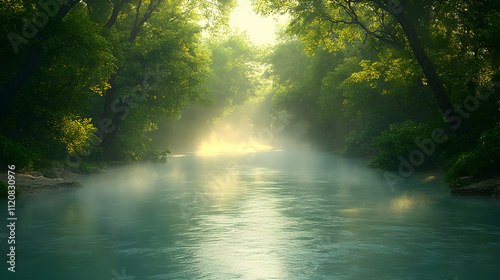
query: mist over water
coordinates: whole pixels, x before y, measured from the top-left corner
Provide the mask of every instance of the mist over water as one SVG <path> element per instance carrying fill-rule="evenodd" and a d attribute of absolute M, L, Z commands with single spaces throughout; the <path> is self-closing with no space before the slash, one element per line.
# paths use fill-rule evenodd
<path fill-rule="evenodd" d="M 283 151 L 205 156 L 190 154 L 184 157 L 171 158 L 167 164 L 142 164 L 112 169 L 109 173 L 85 177 L 83 188 L 57 192 L 28 195 L 17 203 L 18 214 L 16 272 L 7 279 L 497 279 L 500 259 L 500 203 L 490 199 L 454 197 L 447 195 L 447 186 L 423 174 L 412 176 L 392 193 L 381 171 L 365 168 L 365 160 L 345 159 L 333 155 L 304 150 L 300 152 Z M 6 241 L 0 244 L 6 250 Z"/>
<path fill-rule="evenodd" d="M 278 0 L 186 1 L 79 1 L 20 1 L 2 1 L 0 12 L 4 34 L 0 83 L 0 160 L 3 172 L 0 189 L 0 220 L 5 221 L 0 232 L 0 279 L 100 280 L 151 279 L 401 279 L 405 280 L 438 279 L 500 279 L 500 157 L 500 66 L 498 1 L 411 1 L 282 1 Z M 106 173 L 81 176 L 81 188 L 62 187 L 76 184 L 75 173 L 97 173 L 104 167 Z M 450 190 L 455 194 L 478 195 L 489 194 L 493 197 L 461 197 L 448 195 Z M 437 175 L 443 167 L 452 189 Z M 345 159 L 330 152 L 335 150 L 358 159 Z M 369 166 L 390 171 L 367 168 L 367 157 L 373 157 Z"/>

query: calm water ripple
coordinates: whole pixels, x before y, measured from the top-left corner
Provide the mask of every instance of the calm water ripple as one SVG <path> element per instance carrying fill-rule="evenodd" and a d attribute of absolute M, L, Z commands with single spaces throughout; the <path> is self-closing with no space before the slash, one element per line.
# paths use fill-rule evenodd
<path fill-rule="evenodd" d="M 147 164 L 118 168 L 102 175 L 89 176 L 81 189 L 31 195 L 17 200 L 16 273 L 8 273 L 5 261 L 1 279 L 137 279 L 426 279 L 498 279 L 500 266 L 500 202 L 489 198 L 465 197 L 452 197 L 447 194 L 447 186 L 439 182 L 424 183 L 425 175 L 414 175 L 392 193 L 380 171 L 365 168 L 366 161 L 339 158 L 332 155 L 309 153 L 298 154 L 271 152 L 254 156 L 186 157 L 173 159 L 167 164 Z M 0 244 L 5 259 L 7 244 L 5 237 Z M 6 211 L 2 211 L 2 220 L 6 221 Z M 3 200 L 0 207 L 8 208 Z"/>

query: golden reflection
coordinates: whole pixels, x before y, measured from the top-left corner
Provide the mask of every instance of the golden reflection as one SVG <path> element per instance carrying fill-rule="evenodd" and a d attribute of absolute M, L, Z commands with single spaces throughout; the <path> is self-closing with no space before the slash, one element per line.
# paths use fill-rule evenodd
<path fill-rule="evenodd" d="M 402 195 L 402 196 L 392 199 L 390 203 L 391 209 L 398 212 L 408 211 L 412 209 L 417 207 L 421 208 L 424 207 L 428 207 L 431 202 L 428 198 L 421 195 L 415 195 L 409 196 L 406 194 Z"/>
<path fill-rule="evenodd" d="M 183 154 L 177 154 L 175 155 L 171 155 L 172 158 L 177 158 L 186 157 L 189 155 Z"/>
<path fill-rule="evenodd" d="M 425 182 L 423 183 L 426 183 L 437 179 L 437 177 L 435 176 L 429 176 L 421 181 Z"/>
<path fill-rule="evenodd" d="M 340 210 L 340 212 L 345 213 L 359 213 L 365 210 L 366 210 L 368 209 L 358 208 L 349 208 L 351 209 L 346 209 Z"/>

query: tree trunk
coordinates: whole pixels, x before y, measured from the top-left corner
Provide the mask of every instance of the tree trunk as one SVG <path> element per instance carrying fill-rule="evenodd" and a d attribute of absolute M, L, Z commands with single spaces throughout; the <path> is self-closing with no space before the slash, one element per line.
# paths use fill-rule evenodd
<path fill-rule="evenodd" d="M 117 73 L 113 73 L 108 81 L 110 88 L 106 91 L 104 107 L 103 106 L 103 111 L 101 119 L 111 119 L 112 117 L 112 112 L 111 107 L 113 102 L 115 98 L 115 94 L 117 89 L 116 86 L 116 77 Z"/>
<path fill-rule="evenodd" d="M 140 27 L 138 27 L 134 26 L 132 29 L 131 34 L 129 39 L 129 43 L 132 44 L 133 44 L 133 43 L 137 37 L 140 31 Z"/>
<path fill-rule="evenodd" d="M 106 159 L 111 159 L 111 154 L 112 150 L 119 127 L 122 120 L 128 116 L 129 104 L 130 100 L 127 98 L 121 100 L 118 106 L 120 112 L 116 113 L 113 117 L 112 122 L 114 129 L 107 133 L 104 138 L 101 145 L 103 148 L 103 154 Z"/>
<path fill-rule="evenodd" d="M 110 29 L 115 23 L 117 19 L 118 15 L 125 3 L 129 2 L 129 0 L 122 0 L 121 2 L 114 6 L 112 14 L 105 26 L 106 29 Z"/>
<path fill-rule="evenodd" d="M 103 133 L 102 137 L 101 142 L 99 146 L 103 147 L 103 152 L 106 158 L 110 158 L 112 145 L 116 135 L 117 126 L 121 120 L 116 120 L 113 116 L 112 105 L 115 100 L 116 93 L 117 89 L 116 78 L 119 68 L 117 71 L 111 75 L 108 81 L 110 88 L 106 91 L 103 109 L 101 120 L 112 120 L 113 129 L 109 132 L 105 133 L 104 131 L 99 131 L 99 133 Z M 129 2 L 129 0 L 123 0 L 115 6 L 114 6 L 112 14 L 109 19 L 105 26 L 106 29 L 110 29 L 116 22 L 118 16 L 125 3 Z M 112 137 L 108 136 L 108 134 L 112 134 Z"/>
<path fill-rule="evenodd" d="M 136 16 L 134 24 L 131 30 L 128 43 L 133 44 L 141 30 L 141 28 L 150 17 L 154 11 L 158 8 L 162 1 L 163 0 L 159 0 L 155 5 L 153 0 L 149 4 L 146 12 L 140 20 L 140 8 L 142 4 L 142 0 L 140 0 L 136 8 Z M 124 114 L 115 114 L 112 120 L 113 130 L 104 136 L 104 138 L 101 143 L 104 155 L 108 161 L 111 157 L 111 153 L 120 123 L 125 118 Z M 116 100 L 115 95 L 117 85 L 116 84 L 116 73 L 110 80 L 111 88 L 107 91 L 103 113 L 103 119 L 106 118 L 110 119 L 112 114 L 111 109 L 112 103 Z M 120 111 L 125 109 L 128 115 L 129 105 L 129 100 L 122 101 L 119 104 Z"/>
<path fill-rule="evenodd" d="M 398 13 L 393 14 L 399 23 L 406 35 L 408 41 L 413 52 L 427 79 L 427 81 L 431 89 L 441 111 L 445 117 L 446 121 L 448 122 L 458 136 L 465 134 L 468 130 L 462 120 L 456 128 L 449 122 L 453 119 L 461 118 L 455 111 L 453 106 L 449 99 L 443 84 L 441 80 L 424 49 L 413 25 L 406 17 L 405 12 L 403 11 Z"/>

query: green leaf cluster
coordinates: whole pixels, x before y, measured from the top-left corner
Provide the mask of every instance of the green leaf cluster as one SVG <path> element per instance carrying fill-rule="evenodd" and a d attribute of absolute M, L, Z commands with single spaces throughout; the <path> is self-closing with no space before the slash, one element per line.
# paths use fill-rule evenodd
<path fill-rule="evenodd" d="M 409 120 L 399 124 L 391 124 L 388 129 L 384 131 L 378 136 L 373 139 L 373 144 L 375 156 L 370 162 L 368 166 L 388 170 L 396 170 L 400 162 L 399 156 L 407 158 L 410 153 L 418 148 L 415 143 L 415 141 L 420 141 L 427 135 L 431 135 L 432 127 L 422 124 L 418 124 Z"/>
<path fill-rule="evenodd" d="M 500 123 L 497 123 L 494 127 L 488 130 L 484 131 L 470 150 L 461 153 L 448 162 L 449 168 L 444 179 L 451 183 L 465 177 L 470 177 L 475 180 L 481 179 L 483 177 L 494 176 L 498 175 L 498 170 L 500 170 L 500 145 L 498 144 L 500 139 Z"/>

